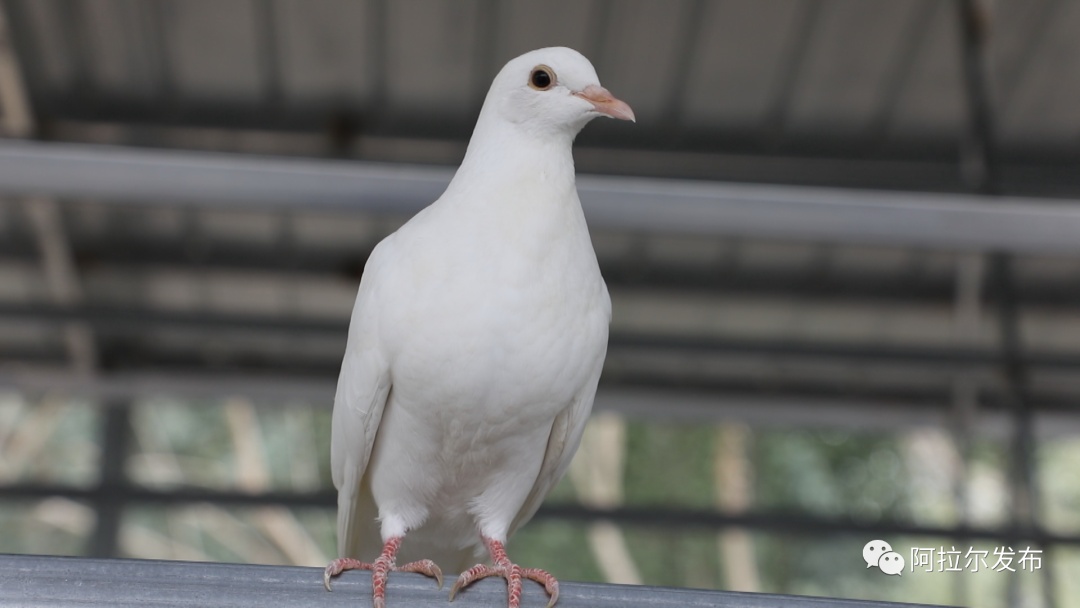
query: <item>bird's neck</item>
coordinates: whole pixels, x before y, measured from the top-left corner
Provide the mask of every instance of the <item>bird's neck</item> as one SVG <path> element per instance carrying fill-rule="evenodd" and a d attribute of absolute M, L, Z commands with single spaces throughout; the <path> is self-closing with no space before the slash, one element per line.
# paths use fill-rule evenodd
<path fill-rule="evenodd" d="M 566 132 L 548 133 L 537 133 L 512 123 L 482 114 L 478 121 L 464 158 L 448 190 L 471 190 L 475 195 L 478 188 L 503 189 L 510 186 L 520 189 L 534 186 L 560 193 L 574 188 L 574 163 L 572 153 L 572 145 L 575 133 Z"/>

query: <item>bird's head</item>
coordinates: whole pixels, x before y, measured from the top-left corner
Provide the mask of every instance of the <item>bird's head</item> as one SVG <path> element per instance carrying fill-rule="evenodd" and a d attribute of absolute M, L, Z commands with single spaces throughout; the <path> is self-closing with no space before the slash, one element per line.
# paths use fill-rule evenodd
<path fill-rule="evenodd" d="M 635 121 L 634 113 L 629 105 L 613 96 L 608 90 L 601 86 L 596 71 L 588 59 L 576 51 L 565 47 L 550 47 L 529 52 L 510 61 L 499 73 L 494 80 L 485 102 L 485 112 L 492 110 L 504 119 L 536 134 L 568 134 L 572 138 L 592 119 L 599 116 Z"/>

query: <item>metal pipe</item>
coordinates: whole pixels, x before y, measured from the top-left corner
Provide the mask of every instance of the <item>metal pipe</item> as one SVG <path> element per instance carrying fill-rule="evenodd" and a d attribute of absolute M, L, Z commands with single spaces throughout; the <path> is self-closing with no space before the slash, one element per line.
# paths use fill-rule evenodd
<path fill-rule="evenodd" d="M 319 608 L 367 606 L 371 601 L 371 576 L 362 572 L 348 572 L 335 580 L 332 594 L 322 588 L 322 568 L 134 560 L 102 560 L 98 559 L 2 555 L 0 561 L 0 603 L 5 605 L 38 606 L 43 608 L 102 606 L 152 606 L 164 608 L 231 606 L 237 608 Z M 898 608 L 900 604 L 872 601 L 624 585 L 595 584 L 560 581 L 560 608 L 610 608 L 639 607 L 702 608 L 720 606 L 731 608 L 819 608 L 826 605 L 841 608 Z M 448 605 L 445 591 L 438 591 L 431 580 L 416 574 L 398 573 L 389 578 L 388 591 L 391 605 L 419 608 L 444 608 Z M 507 601 L 506 583 L 498 580 L 479 581 L 457 597 L 454 607 L 505 606 Z M 540 586 L 526 584 L 522 605 L 542 606 Z"/>
<path fill-rule="evenodd" d="M 857 190 L 582 175 L 577 182 L 587 218 L 594 229 L 708 236 L 733 236 L 983 251 L 993 250 L 1021 253 L 1080 254 L 1080 204 L 1012 197 Z M 103 200 L 132 205 L 168 206 L 187 205 L 304 211 L 326 210 L 407 215 L 415 212 L 440 196 L 453 173 L 450 169 L 409 165 L 303 159 L 260 158 L 234 155 L 132 149 L 82 145 L 0 141 L 0 196 L 45 195 Z"/>

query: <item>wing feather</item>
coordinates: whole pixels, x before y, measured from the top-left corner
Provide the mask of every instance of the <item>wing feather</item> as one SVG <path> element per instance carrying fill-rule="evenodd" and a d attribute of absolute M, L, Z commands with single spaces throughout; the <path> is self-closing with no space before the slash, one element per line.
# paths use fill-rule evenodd
<path fill-rule="evenodd" d="M 360 545 L 371 536 L 377 517 L 374 502 L 363 482 L 371 452 L 390 390 L 389 373 L 366 353 L 347 353 L 343 362 L 333 414 L 331 444 L 331 467 L 333 480 L 338 492 L 338 537 L 339 557 L 359 557 Z"/>
<path fill-rule="evenodd" d="M 578 447 L 593 404 L 603 362 L 603 356 L 601 356 L 593 375 L 580 392 L 574 402 L 555 418 L 549 438 L 541 468 L 531 491 L 510 526 L 509 535 L 513 533 L 532 518 L 546 497 L 566 472 Z"/>
<path fill-rule="evenodd" d="M 601 280 L 602 306 L 605 317 L 599 342 L 600 347 L 592 364 L 592 374 L 569 407 L 557 416 L 552 427 L 541 468 L 532 489 L 511 524 L 508 534 L 512 534 L 533 517 L 546 497 L 566 472 L 578 448 L 595 399 L 596 392 L 606 356 L 608 333 L 608 325 L 611 320 L 611 301 L 606 287 Z"/>
<path fill-rule="evenodd" d="M 391 393 L 391 378 L 387 362 L 378 339 L 378 307 L 373 295 L 379 280 L 384 241 L 371 255 L 365 269 L 352 314 L 348 340 L 337 385 L 332 420 L 331 449 L 331 470 L 333 482 L 338 491 L 338 517 L 337 526 L 339 557 L 360 557 L 359 552 L 379 541 L 376 505 L 364 478 L 385 407 Z"/>

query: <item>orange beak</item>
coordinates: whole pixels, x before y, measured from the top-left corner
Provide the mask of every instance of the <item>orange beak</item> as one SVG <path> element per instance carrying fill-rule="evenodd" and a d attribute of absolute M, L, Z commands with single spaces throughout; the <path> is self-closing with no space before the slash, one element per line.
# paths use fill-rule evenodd
<path fill-rule="evenodd" d="M 628 120 L 632 122 L 636 122 L 634 113 L 628 104 L 616 98 L 606 89 L 597 85 L 589 85 L 582 91 L 573 94 L 588 101 L 594 106 L 596 111 L 610 117 L 622 120 Z"/>

